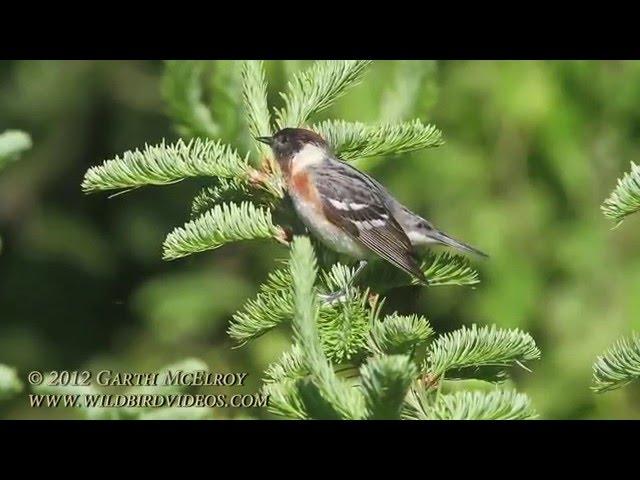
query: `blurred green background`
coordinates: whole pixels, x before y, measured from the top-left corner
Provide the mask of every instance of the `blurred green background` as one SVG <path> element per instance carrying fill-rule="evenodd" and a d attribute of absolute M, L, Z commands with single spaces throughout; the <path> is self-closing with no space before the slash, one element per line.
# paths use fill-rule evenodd
<path fill-rule="evenodd" d="M 489 261 L 473 259 L 483 282 L 476 288 L 401 289 L 391 292 L 387 309 L 423 313 L 439 334 L 472 322 L 525 329 L 533 335 L 544 354 L 530 372 L 514 372 L 519 390 L 529 394 L 543 419 L 640 418 L 640 390 L 636 385 L 598 397 L 590 392 L 591 366 L 596 356 L 619 336 L 640 329 L 640 218 L 632 217 L 615 231 L 598 208 L 630 163 L 640 157 L 640 63 L 619 61 L 491 61 L 391 62 L 374 62 L 363 82 L 325 113 L 326 117 L 363 121 L 421 118 L 443 129 L 446 145 L 440 148 L 360 163 L 410 207 L 436 223 L 442 229 L 490 253 Z M 23 380 L 29 370 L 113 369 L 120 371 L 150 371 L 187 357 L 202 358 L 215 372 L 249 372 L 248 385 L 237 393 L 253 393 L 259 388 L 262 370 L 289 345 L 289 330 L 283 327 L 242 348 L 235 348 L 225 332 L 232 312 L 239 309 L 287 252 L 284 247 L 264 242 L 241 243 L 174 262 L 161 261 L 161 245 L 167 232 L 189 219 L 190 203 L 202 182 L 186 182 L 166 187 L 141 189 L 109 199 L 107 195 L 82 195 L 79 185 L 87 168 L 132 148 L 178 138 L 162 95 L 162 61 L 1 61 L 0 66 L 0 130 L 19 129 L 30 132 L 35 146 L 0 174 L 0 234 L 4 242 L 0 258 L 0 362 L 17 367 Z M 241 146 L 235 96 L 206 96 L 214 114 L 225 127 L 226 140 Z M 65 409 L 29 409 L 23 394 L 0 404 L 0 418 L 77 418 Z M 267 61 L 272 105 L 289 75 L 310 62 Z M 213 61 L 204 79 L 212 85 L 234 81 L 237 64 Z M 216 410 L 215 417 L 270 417 L 264 410 Z"/>

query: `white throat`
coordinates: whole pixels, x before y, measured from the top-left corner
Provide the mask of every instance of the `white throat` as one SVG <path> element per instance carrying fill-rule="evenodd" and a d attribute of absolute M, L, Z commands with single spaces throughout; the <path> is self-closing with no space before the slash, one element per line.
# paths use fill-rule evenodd
<path fill-rule="evenodd" d="M 324 160 L 326 153 L 324 149 L 313 144 L 307 144 L 297 153 L 293 157 L 291 162 L 292 174 L 305 170 L 309 167 L 320 163 Z"/>

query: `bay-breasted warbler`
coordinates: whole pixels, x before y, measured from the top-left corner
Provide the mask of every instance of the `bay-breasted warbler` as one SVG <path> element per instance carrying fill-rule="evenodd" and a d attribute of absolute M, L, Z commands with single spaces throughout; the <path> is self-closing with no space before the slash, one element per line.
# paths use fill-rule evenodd
<path fill-rule="evenodd" d="M 358 272 L 366 265 L 366 261 L 376 256 L 380 257 L 414 277 L 424 284 L 428 284 L 416 258 L 415 247 L 432 244 L 442 244 L 465 252 L 487 256 L 477 249 L 457 240 L 437 229 L 429 222 L 402 205 L 376 180 L 336 157 L 327 143 L 320 135 L 309 130 L 297 128 L 285 128 L 270 137 L 257 137 L 258 140 L 270 146 L 285 178 L 288 193 L 297 213 L 310 232 L 331 249 L 361 260 Z"/>

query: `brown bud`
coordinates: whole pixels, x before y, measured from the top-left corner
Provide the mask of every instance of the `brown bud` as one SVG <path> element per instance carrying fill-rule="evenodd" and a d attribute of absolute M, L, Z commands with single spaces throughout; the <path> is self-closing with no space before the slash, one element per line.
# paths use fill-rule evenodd
<path fill-rule="evenodd" d="M 293 238 L 293 232 L 290 228 L 286 227 L 278 226 L 278 231 L 275 237 L 276 240 L 281 243 L 288 246 L 292 242 Z"/>
<path fill-rule="evenodd" d="M 421 378 L 421 380 L 426 389 L 428 389 L 437 388 L 439 383 L 440 377 L 439 375 L 431 373 L 425 373 Z"/>

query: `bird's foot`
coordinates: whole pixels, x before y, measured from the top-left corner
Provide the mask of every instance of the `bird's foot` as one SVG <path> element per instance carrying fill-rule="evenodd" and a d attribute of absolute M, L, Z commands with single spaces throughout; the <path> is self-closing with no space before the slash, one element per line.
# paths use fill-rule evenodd
<path fill-rule="evenodd" d="M 333 305 L 346 302 L 350 295 L 350 290 L 356 279 L 363 271 L 367 264 L 367 260 L 361 260 L 353 275 L 345 287 L 338 291 L 333 292 L 324 294 L 319 292 L 318 296 L 325 305 Z"/>
<path fill-rule="evenodd" d="M 340 290 L 335 292 L 327 293 L 319 293 L 318 296 L 324 305 L 335 305 L 340 303 L 344 303 L 348 298 L 348 290 Z"/>

